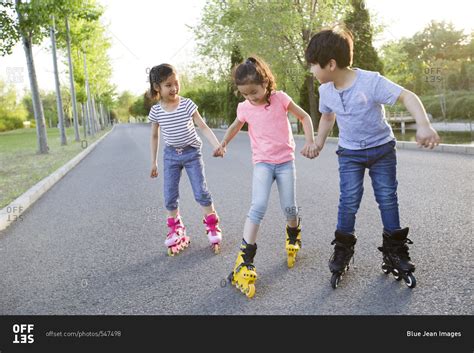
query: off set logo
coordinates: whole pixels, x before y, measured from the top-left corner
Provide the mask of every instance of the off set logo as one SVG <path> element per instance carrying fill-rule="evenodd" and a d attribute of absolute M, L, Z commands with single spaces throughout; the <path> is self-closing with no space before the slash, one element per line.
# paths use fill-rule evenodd
<path fill-rule="evenodd" d="M 34 343 L 34 334 L 33 336 L 34 325 L 32 324 L 14 324 L 13 327 L 13 332 L 14 336 L 13 343 L 28 344 Z"/>

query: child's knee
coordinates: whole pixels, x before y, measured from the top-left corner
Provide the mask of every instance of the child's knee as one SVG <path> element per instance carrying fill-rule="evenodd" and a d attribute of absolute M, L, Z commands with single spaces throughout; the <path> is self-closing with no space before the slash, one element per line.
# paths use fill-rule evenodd
<path fill-rule="evenodd" d="M 267 206 L 263 204 L 252 204 L 248 214 L 248 217 L 252 223 L 259 225 L 263 219 L 266 212 L 266 210 Z"/>

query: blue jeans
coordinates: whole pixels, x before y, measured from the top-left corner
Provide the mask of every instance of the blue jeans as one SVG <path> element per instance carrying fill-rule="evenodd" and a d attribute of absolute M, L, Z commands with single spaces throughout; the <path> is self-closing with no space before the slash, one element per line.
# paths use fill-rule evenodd
<path fill-rule="evenodd" d="M 397 160 L 396 156 L 395 141 L 392 141 L 385 144 L 372 148 L 360 150 L 351 150 L 339 147 L 337 151 L 339 163 L 340 185 L 340 196 L 338 214 L 337 230 L 347 233 L 354 233 L 356 215 L 363 195 L 363 184 L 366 167 L 369 170 L 369 174 L 371 178 L 375 197 L 380 209 L 383 226 L 386 231 L 392 231 L 400 228 L 397 188 L 396 169 Z"/>
<path fill-rule="evenodd" d="M 212 198 L 207 186 L 205 178 L 204 163 L 202 157 L 201 150 L 190 146 L 180 149 L 168 146 L 164 148 L 164 169 L 163 173 L 164 177 L 164 188 L 165 206 L 168 211 L 173 211 L 178 208 L 179 198 L 179 184 L 183 167 L 185 168 L 192 187 L 195 199 L 201 206 L 210 206 L 212 203 Z"/>
<path fill-rule="evenodd" d="M 296 204 L 296 173 L 294 160 L 288 162 L 277 164 L 265 163 L 261 162 L 255 164 L 253 172 L 252 198 L 252 202 L 248 217 L 252 223 L 259 225 L 264 217 L 267 207 L 272 185 L 276 179 L 279 194 L 281 207 L 288 220 L 293 220 L 297 219 L 298 211 Z"/>

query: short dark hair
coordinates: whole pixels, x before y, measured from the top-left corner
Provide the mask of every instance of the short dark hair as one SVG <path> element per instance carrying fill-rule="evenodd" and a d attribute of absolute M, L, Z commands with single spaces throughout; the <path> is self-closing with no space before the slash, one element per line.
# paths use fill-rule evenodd
<path fill-rule="evenodd" d="M 315 64 L 319 64 L 323 69 L 331 59 L 335 60 L 339 68 L 344 68 L 349 66 L 352 64 L 353 52 L 353 37 L 351 32 L 346 30 L 341 30 L 328 29 L 319 32 L 312 37 L 305 52 L 305 57 L 308 63 Z"/>
<path fill-rule="evenodd" d="M 154 88 L 153 84 L 159 84 L 164 81 L 168 79 L 172 74 L 177 74 L 176 69 L 172 65 L 168 64 L 162 64 L 153 67 L 150 71 L 149 74 L 150 89 L 148 93 L 150 98 L 154 100 L 159 99 L 159 93 Z"/>

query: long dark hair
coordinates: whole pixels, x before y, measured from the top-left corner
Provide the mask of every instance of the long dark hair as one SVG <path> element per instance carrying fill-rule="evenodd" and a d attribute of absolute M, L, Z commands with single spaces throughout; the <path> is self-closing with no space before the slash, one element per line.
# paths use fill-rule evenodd
<path fill-rule="evenodd" d="M 167 79 L 173 74 L 177 74 L 176 69 L 172 65 L 164 63 L 154 67 L 150 70 L 149 75 L 150 88 L 149 93 L 149 97 L 153 100 L 160 100 L 159 92 L 154 88 L 154 84 L 159 84 Z"/>
<path fill-rule="evenodd" d="M 266 94 L 265 98 L 268 104 L 267 106 L 270 105 L 270 97 L 272 93 L 276 88 L 276 84 L 275 79 L 268 65 L 261 59 L 257 57 L 249 57 L 243 62 L 234 67 L 232 74 L 233 81 L 236 86 L 242 85 L 253 84 L 263 85 L 266 81 Z"/>

